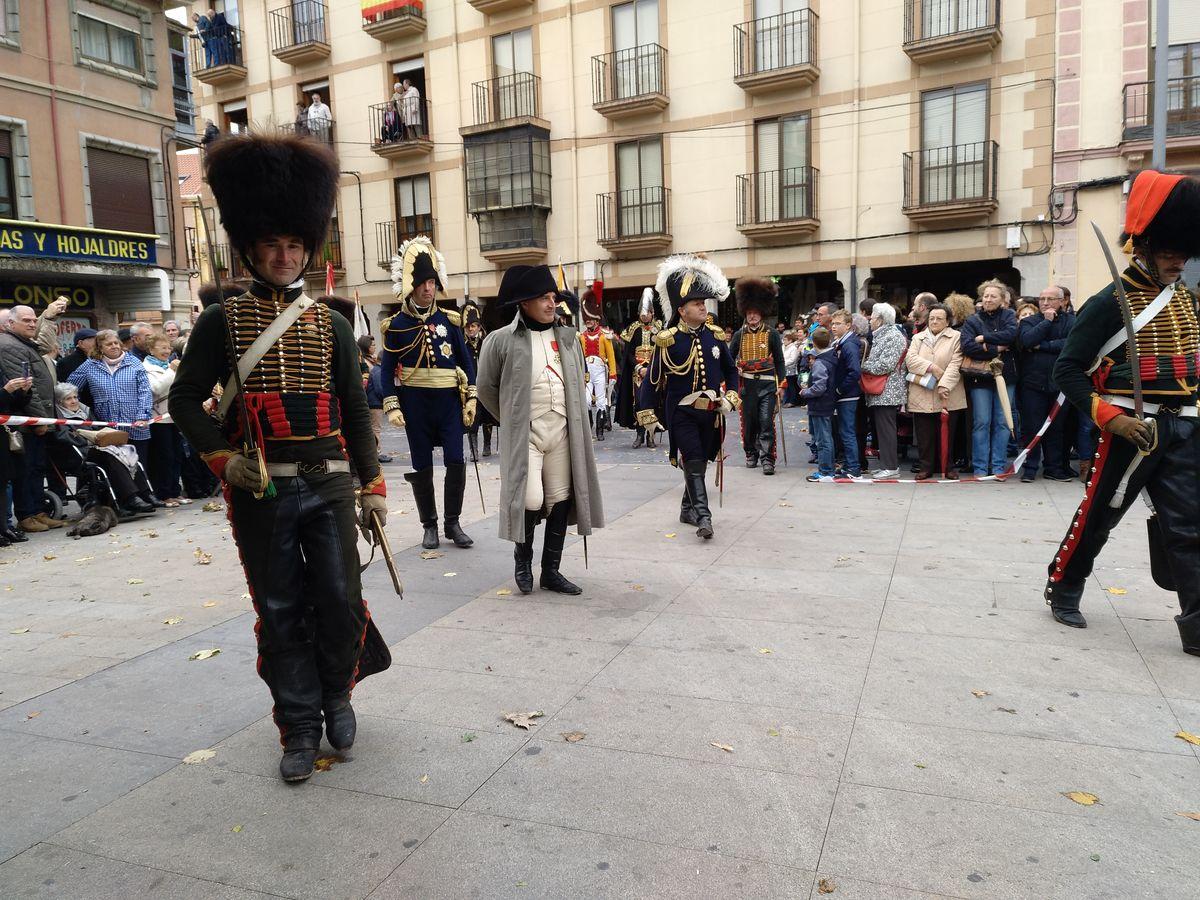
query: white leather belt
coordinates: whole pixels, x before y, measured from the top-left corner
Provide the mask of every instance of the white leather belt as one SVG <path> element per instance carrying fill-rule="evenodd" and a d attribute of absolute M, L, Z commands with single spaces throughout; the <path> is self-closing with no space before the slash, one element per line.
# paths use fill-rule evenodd
<path fill-rule="evenodd" d="M 1160 413 L 1172 414 L 1182 417 L 1197 417 L 1198 413 L 1197 405 L 1195 403 L 1175 405 L 1146 402 L 1143 405 L 1144 412 L 1149 415 L 1156 415 Z M 1111 404 L 1132 411 L 1136 408 L 1132 398 L 1120 396 L 1106 395 L 1101 398 Z"/>
<path fill-rule="evenodd" d="M 349 473 L 351 470 L 349 461 L 342 459 L 329 459 L 311 463 L 270 463 L 266 466 L 269 477 L 298 477 L 302 475 L 316 475 L 342 472 Z"/>

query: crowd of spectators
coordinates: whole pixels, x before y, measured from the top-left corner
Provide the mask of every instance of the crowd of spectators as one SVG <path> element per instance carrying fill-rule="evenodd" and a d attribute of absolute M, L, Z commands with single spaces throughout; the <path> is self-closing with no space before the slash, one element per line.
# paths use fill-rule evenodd
<path fill-rule="evenodd" d="M 140 321 L 120 330 L 80 328 L 73 333 L 73 350 L 62 355 L 57 320 L 67 308 L 66 300 L 56 300 L 40 314 L 26 305 L 0 311 L 0 414 L 95 423 L 79 426 L 70 424 L 6 425 L 0 439 L 0 546 L 26 540 L 26 535 L 63 527 L 67 521 L 52 514 L 73 500 L 82 508 L 99 503 L 113 507 L 118 518 L 152 514 L 158 509 L 176 507 L 211 494 L 216 481 L 165 416 L 167 397 L 187 341 L 187 330 L 172 320 L 157 328 Z"/>

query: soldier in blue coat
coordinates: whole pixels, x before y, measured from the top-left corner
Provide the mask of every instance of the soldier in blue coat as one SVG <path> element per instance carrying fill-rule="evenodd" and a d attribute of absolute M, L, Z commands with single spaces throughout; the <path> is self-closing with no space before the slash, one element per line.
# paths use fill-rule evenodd
<path fill-rule="evenodd" d="M 467 548 L 474 543 L 459 524 L 466 482 L 463 437 L 474 421 L 476 411 L 475 360 L 466 343 L 458 312 L 440 309 L 434 296 L 446 286 L 444 260 L 427 237 L 419 236 L 402 244 L 392 263 L 393 292 L 401 301 L 400 309 L 385 323 L 382 355 L 383 411 L 392 426 L 406 428 L 413 471 L 403 476 L 411 484 L 424 532 L 422 547 L 432 549 L 439 547 L 437 506 L 433 478 L 433 448 L 442 446 L 445 466 L 443 535 L 458 547 Z"/>
<path fill-rule="evenodd" d="M 720 327 L 708 323 L 709 306 L 728 296 L 728 282 L 719 268 L 705 258 L 684 254 L 667 258 L 659 267 L 656 289 L 670 325 L 654 337 L 656 347 L 638 397 L 638 423 L 648 430 L 661 421 L 668 432 L 670 461 L 684 471 L 685 489 L 681 505 L 680 522 L 697 527 L 697 535 L 707 540 L 713 537 L 712 519 L 707 497 L 705 477 L 708 463 L 720 454 L 725 413 L 740 407 L 737 371 Z"/>

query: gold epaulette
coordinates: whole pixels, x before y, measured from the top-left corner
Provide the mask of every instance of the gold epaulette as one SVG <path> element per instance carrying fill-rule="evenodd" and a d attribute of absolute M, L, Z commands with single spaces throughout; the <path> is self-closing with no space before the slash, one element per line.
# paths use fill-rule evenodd
<path fill-rule="evenodd" d="M 723 341 L 727 341 L 728 337 L 724 329 L 714 323 L 706 323 L 706 325 L 714 334 L 717 338 Z"/>
<path fill-rule="evenodd" d="M 462 316 L 460 312 L 456 311 L 444 310 L 445 314 L 453 326 L 462 328 Z"/>
<path fill-rule="evenodd" d="M 667 348 L 673 346 L 677 329 L 673 328 L 669 328 L 658 332 L 654 337 L 655 344 L 660 347 Z"/>
<path fill-rule="evenodd" d="M 636 319 L 634 322 L 629 324 L 620 336 L 622 341 L 627 342 L 631 340 L 634 330 L 643 323 Z"/>

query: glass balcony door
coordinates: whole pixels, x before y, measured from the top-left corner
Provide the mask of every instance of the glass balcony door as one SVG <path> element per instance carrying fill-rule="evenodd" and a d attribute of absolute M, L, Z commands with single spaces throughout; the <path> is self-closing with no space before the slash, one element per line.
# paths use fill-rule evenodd
<path fill-rule="evenodd" d="M 665 211 L 663 175 L 662 146 L 659 139 L 621 143 L 617 148 L 617 189 L 616 206 L 618 237 L 632 237 L 641 235 L 665 233 Z"/>
<path fill-rule="evenodd" d="M 811 216 L 808 174 L 809 160 L 809 116 L 805 115 L 761 121 L 756 124 L 756 195 L 757 221 L 770 222 Z"/>
<path fill-rule="evenodd" d="M 811 38 L 807 26 L 807 18 L 794 15 L 808 8 L 807 0 L 755 0 L 754 37 L 755 71 L 762 72 L 799 65 L 811 60 L 810 42 Z"/>
<path fill-rule="evenodd" d="M 657 0 L 632 0 L 612 7 L 613 61 L 613 99 L 624 99 L 663 91 L 662 76 L 657 49 L 659 29 Z"/>
<path fill-rule="evenodd" d="M 922 29 L 921 38 L 933 38 L 983 28 L 989 24 L 988 17 L 990 0 L 920 0 Z"/>
<path fill-rule="evenodd" d="M 496 121 L 534 114 L 533 79 L 521 77 L 521 73 L 533 73 L 532 29 L 524 29 L 492 37 L 494 82 L 492 103 Z"/>
<path fill-rule="evenodd" d="M 982 197 L 986 189 L 987 85 L 981 84 L 927 92 L 922 99 L 922 144 L 919 163 L 922 204 L 932 204 Z"/>
<path fill-rule="evenodd" d="M 293 43 L 297 45 L 312 42 L 326 42 L 325 21 L 325 5 L 317 0 L 292 0 L 291 5 L 293 29 Z"/>

